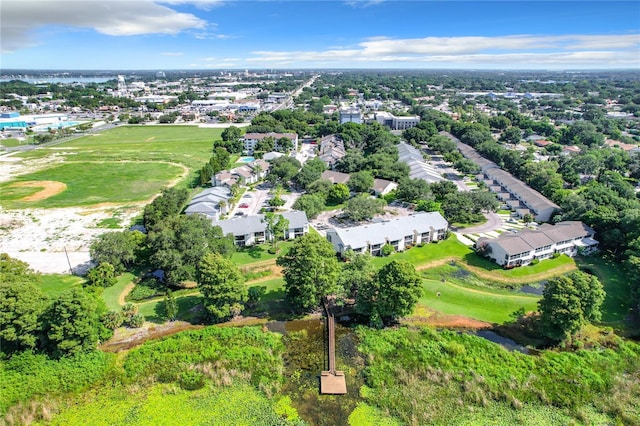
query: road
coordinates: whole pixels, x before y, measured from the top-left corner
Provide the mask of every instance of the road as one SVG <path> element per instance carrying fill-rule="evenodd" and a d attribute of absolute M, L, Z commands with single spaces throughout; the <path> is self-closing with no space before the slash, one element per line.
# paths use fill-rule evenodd
<path fill-rule="evenodd" d="M 293 92 L 281 103 L 271 110 L 275 111 L 283 109 L 287 109 L 293 107 L 294 103 L 293 101 L 306 87 L 310 87 L 320 75 L 314 75 L 297 89 Z"/>
<path fill-rule="evenodd" d="M 493 212 L 484 213 L 482 214 L 487 218 L 487 222 L 477 226 L 466 228 L 462 230 L 465 234 L 476 234 L 489 232 L 497 230 L 501 228 L 504 224 L 504 223 L 497 213 Z"/>

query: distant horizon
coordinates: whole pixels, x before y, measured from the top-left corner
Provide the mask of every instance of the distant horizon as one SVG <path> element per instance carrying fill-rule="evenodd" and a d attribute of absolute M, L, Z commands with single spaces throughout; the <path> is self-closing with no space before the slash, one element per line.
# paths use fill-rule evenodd
<path fill-rule="evenodd" d="M 403 1 L 381 0 L 274 1 L 204 0 L 46 0 L 3 0 L 0 4 L 0 61 L 4 69 L 37 70 L 193 70 L 296 69 L 302 70 L 379 69 L 542 70 L 546 71 L 640 69 L 640 1 Z"/>

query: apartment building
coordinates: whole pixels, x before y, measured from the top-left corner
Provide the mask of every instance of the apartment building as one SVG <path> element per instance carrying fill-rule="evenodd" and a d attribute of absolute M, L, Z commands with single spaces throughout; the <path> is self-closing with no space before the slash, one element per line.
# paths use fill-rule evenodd
<path fill-rule="evenodd" d="M 477 251 L 505 268 L 511 268 L 531 263 L 534 259 L 543 260 L 551 257 L 555 254 L 565 254 L 572 257 L 576 255 L 581 247 L 586 252 L 597 250 L 598 242 L 594 239 L 595 233 L 593 229 L 579 221 L 564 221 L 554 225 L 544 224 L 537 230 L 528 230 L 512 234 L 505 233 L 494 239 L 486 238 L 479 238 L 475 245 Z"/>
<path fill-rule="evenodd" d="M 327 231 L 327 240 L 332 243 L 336 252 L 342 256 L 349 249 L 359 253 L 369 253 L 374 256 L 380 255 L 383 246 L 388 243 L 393 246 L 396 251 L 402 251 L 414 245 L 445 239 L 449 223 L 437 212 L 422 212 L 408 216 L 395 218 L 387 221 L 379 222 L 347 228 L 332 228 Z"/>

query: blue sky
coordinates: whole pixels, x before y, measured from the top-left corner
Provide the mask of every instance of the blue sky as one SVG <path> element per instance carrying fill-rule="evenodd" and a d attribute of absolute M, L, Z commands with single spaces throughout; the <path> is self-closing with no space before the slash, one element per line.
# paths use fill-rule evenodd
<path fill-rule="evenodd" d="M 640 1 L 499 1 L 495 2 L 358 0 L 346 1 L 136 0 L 3 0 L 0 4 L 0 65 L 2 69 L 142 69 L 159 70 L 192 69 L 338 68 L 587 69 L 619 68 L 640 69 Z"/>

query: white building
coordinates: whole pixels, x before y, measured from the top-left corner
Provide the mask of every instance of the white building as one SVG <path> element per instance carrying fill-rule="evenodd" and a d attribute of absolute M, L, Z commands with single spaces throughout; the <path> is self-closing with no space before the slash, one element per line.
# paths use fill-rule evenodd
<path fill-rule="evenodd" d="M 340 124 L 345 124 L 343 123 L 351 122 L 359 124 L 362 124 L 363 120 L 362 119 L 362 114 L 360 110 L 356 107 L 350 107 L 346 108 L 340 108 L 339 110 Z"/>
<path fill-rule="evenodd" d="M 266 242 L 271 240 L 273 236 L 267 233 L 264 215 L 236 217 L 231 219 L 219 221 L 215 220 L 211 223 L 215 226 L 220 226 L 224 235 L 233 234 L 235 245 L 242 246 L 249 246 Z M 284 239 L 293 239 L 303 235 L 309 232 L 309 224 L 305 212 L 295 210 L 276 214 L 277 215 L 282 215 L 284 219 L 289 221 L 287 229 L 284 234 Z"/>
<path fill-rule="evenodd" d="M 494 239 L 480 238 L 476 243 L 476 250 L 498 264 L 507 268 L 530 264 L 534 259 L 541 260 L 552 257 L 555 253 L 568 255 L 572 257 L 576 255 L 581 247 L 588 252 L 597 249 L 598 243 L 594 238 L 595 233 L 592 228 L 579 221 L 564 221 L 555 225 L 543 224 L 538 230 L 528 230 L 512 234 L 505 233 Z"/>
<path fill-rule="evenodd" d="M 403 130 L 414 127 L 420 122 L 420 116 L 396 116 L 388 112 L 384 111 L 379 111 L 374 114 L 374 120 L 381 124 L 386 126 L 394 130 Z"/>
<path fill-rule="evenodd" d="M 274 138 L 275 143 L 275 147 L 278 148 L 278 140 L 282 138 L 287 138 L 292 141 L 293 145 L 291 151 L 296 152 L 298 149 L 298 135 L 294 133 L 272 133 L 248 133 L 243 136 L 243 142 L 245 151 L 250 155 L 253 154 L 255 148 L 259 141 L 268 137 Z"/>
<path fill-rule="evenodd" d="M 449 223 L 437 212 L 421 212 L 410 216 L 400 217 L 385 221 L 348 228 L 333 228 L 327 231 L 327 240 L 332 243 L 336 252 L 342 255 L 349 249 L 359 253 L 369 253 L 374 256 L 380 255 L 383 246 L 388 243 L 393 246 L 396 251 L 402 251 L 414 245 L 445 239 Z"/>

